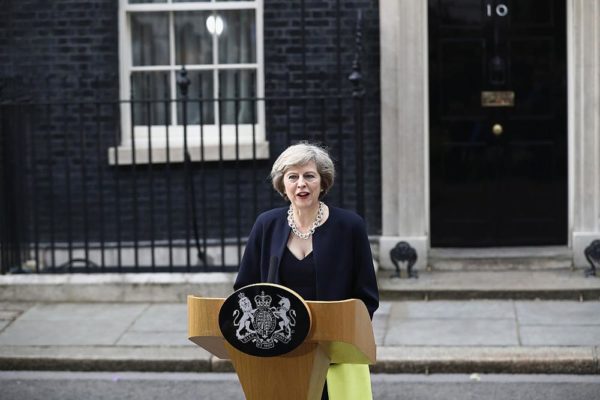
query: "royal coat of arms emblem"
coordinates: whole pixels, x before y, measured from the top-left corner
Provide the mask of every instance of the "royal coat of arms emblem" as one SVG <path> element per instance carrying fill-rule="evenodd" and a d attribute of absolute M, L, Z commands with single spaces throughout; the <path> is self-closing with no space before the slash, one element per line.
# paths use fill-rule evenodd
<path fill-rule="evenodd" d="M 292 350 L 301 344 L 307 336 L 311 325 L 310 311 L 307 305 L 299 295 L 282 285 L 270 284 L 253 284 L 240 289 L 227 298 L 221 308 L 219 315 L 219 323 L 224 338 L 235 348 L 248 354 L 264 357 L 282 355 Z"/>
<path fill-rule="evenodd" d="M 254 297 L 256 307 L 254 308 L 250 299 L 242 292 L 238 293 L 238 299 L 239 309 L 234 310 L 233 315 L 233 325 L 237 327 L 236 334 L 237 339 L 243 343 L 254 342 L 257 348 L 264 349 L 269 349 L 274 347 L 276 343 L 288 343 L 291 339 L 294 332 L 293 328 L 296 324 L 296 312 L 291 307 L 289 298 L 281 296 L 277 306 L 271 306 L 272 300 L 272 296 L 266 295 L 263 290 L 261 294 Z"/>

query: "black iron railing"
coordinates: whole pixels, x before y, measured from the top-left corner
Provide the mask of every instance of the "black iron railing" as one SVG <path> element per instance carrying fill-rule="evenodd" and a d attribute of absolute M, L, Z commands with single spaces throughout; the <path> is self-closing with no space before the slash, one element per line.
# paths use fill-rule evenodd
<path fill-rule="evenodd" d="M 325 145 L 335 159 L 338 175 L 335 185 L 327 200 L 332 204 L 364 212 L 362 172 L 362 96 L 338 95 L 266 98 L 253 97 L 209 99 L 187 94 L 178 99 L 146 99 L 109 102 L 0 103 L 0 188 L 0 265 L 2 273 L 13 272 L 61 273 L 96 272 L 222 271 L 235 269 L 242 254 L 245 239 L 258 212 L 286 203 L 272 190 L 267 178 L 274 158 L 290 143 L 305 139 Z M 202 117 L 202 107 L 210 102 L 232 103 L 235 117 L 242 102 L 250 103 L 250 123 L 210 125 L 188 122 L 187 110 L 197 108 Z M 173 104 L 182 105 L 182 124 L 158 126 L 152 123 L 154 106 L 162 106 L 167 117 Z M 127 122 L 136 121 L 135 111 L 146 108 L 147 126 Z M 207 143 L 208 128 L 213 129 L 212 143 Z M 174 139 L 181 132 L 182 142 Z"/>

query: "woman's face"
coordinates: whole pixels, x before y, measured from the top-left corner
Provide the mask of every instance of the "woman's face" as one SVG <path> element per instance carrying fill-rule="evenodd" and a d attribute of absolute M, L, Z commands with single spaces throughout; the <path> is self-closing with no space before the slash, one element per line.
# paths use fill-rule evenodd
<path fill-rule="evenodd" d="M 306 164 L 297 166 L 292 166 L 285 171 L 283 179 L 285 188 L 285 192 L 288 198 L 296 209 L 309 209 L 318 205 L 319 200 L 319 196 L 321 192 L 321 178 L 314 161 L 311 161 Z"/>

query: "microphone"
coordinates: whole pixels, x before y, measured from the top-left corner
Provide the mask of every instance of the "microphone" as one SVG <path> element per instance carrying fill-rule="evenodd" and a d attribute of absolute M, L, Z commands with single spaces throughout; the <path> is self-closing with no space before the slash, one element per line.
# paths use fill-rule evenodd
<path fill-rule="evenodd" d="M 278 258 L 277 256 L 272 256 L 270 260 L 268 273 L 267 282 L 268 283 L 276 283 L 277 278 Z"/>

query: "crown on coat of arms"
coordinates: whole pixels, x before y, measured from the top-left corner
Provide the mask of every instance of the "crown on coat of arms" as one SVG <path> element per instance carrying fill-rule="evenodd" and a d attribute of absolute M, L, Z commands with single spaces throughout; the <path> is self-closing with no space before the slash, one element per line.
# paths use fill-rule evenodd
<path fill-rule="evenodd" d="M 254 297 L 255 302 L 258 307 L 269 307 L 271 303 L 272 300 L 271 296 L 267 295 L 264 294 L 264 291 L 261 291 L 261 294 Z"/>

